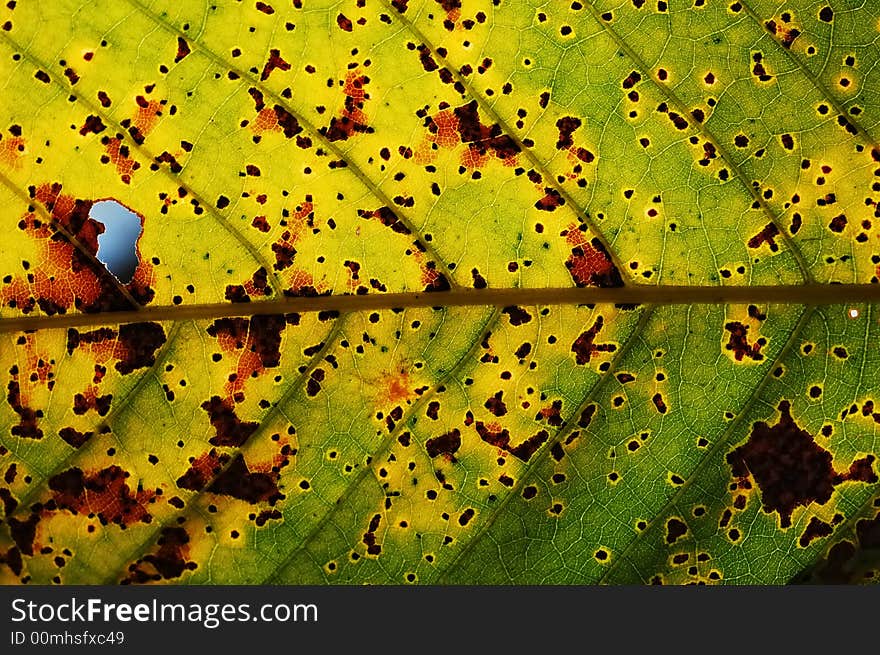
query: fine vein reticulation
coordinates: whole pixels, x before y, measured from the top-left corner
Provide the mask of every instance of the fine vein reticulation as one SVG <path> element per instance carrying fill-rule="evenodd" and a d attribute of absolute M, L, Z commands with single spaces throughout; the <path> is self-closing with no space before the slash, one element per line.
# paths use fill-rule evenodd
<path fill-rule="evenodd" d="M 56 2 L 44 7 L 13 0 L 0 9 L 0 191 L 4 236 L 0 251 L 0 502 L 0 581 L 7 584 L 430 583 L 776 584 L 793 582 L 870 583 L 880 580 L 879 407 L 872 372 L 880 368 L 880 277 L 877 8 L 832 0 L 783 5 L 762 0 L 586 0 L 556 5 L 525 0 L 337 0 Z M 107 231 L 90 209 L 110 199 L 141 221 L 133 277 L 122 283 L 97 258 L 98 238 Z"/>

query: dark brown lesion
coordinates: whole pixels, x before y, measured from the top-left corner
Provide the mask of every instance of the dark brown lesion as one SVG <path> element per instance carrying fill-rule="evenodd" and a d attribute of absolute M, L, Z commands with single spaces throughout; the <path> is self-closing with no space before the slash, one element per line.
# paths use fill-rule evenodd
<path fill-rule="evenodd" d="M 377 541 L 376 533 L 381 523 L 381 514 L 375 514 L 371 519 L 367 529 L 362 538 L 362 542 L 367 546 L 367 553 L 370 555 L 377 556 L 381 553 L 382 549 L 381 545 Z"/>
<path fill-rule="evenodd" d="M 793 582 L 828 584 L 851 584 L 869 581 L 877 576 L 877 570 L 880 565 L 880 512 L 876 512 L 873 517 L 860 519 L 856 522 L 855 533 L 852 537 L 834 543 L 816 563 L 795 576 Z M 880 506 L 880 500 L 875 499 L 874 506 Z"/>
<path fill-rule="evenodd" d="M 485 125 L 480 121 L 477 101 L 473 100 L 467 104 L 454 108 L 453 113 L 458 122 L 457 129 L 461 142 L 468 145 L 470 149 L 482 156 L 492 153 L 498 158 L 503 160 L 514 156 L 522 150 L 513 139 L 503 134 L 500 124 Z"/>
<path fill-rule="evenodd" d="M 427 440 L 426 445 L 426 450 L 431 458 L 443 455 L 451 458 L 458 450 L 461 446 L 461 434 L 459 429 L 455 428 L 448 433 Z"/>
<path fill-rule="evenodd" d="M 190 537 L 186 529 L 181 526 L 164 527 L 157 542 L 157 547 L 153 553 L 148 554 L 129 565 L 127 577 L 122 580 L 122 584 L 141 584 L 153 581 L 177 579 L 187 571 L 194 571 L 197 567 L 196 562 L 189 560 Z"/>
<path fill-rule="evenodd" d="M 503 391 L 498 391 L 484 403 L 484 407 L 492 414 L 497 417 L 503 416 L 508 412 L 507 407 L 502 398 L 503 396 Z"/>
<path fill-rule="evenodd" d="M 585 331 L 581 333 L 571 346 L 571 352 L 575 353 L 577 365 L 583 365 L 591 361 L 592 357 L 598 353 L 609 353 L 617 350 L 616 344 L 610 343 L 595 343 L 597 337 L 604 325 L 604 317 L 598 316 L 595 320 L 593 325 Z"/>
<path fill-rule="evenodd" d="M 747 337 L 750 327 L 738 321 L 732 321 L 725 324 L 725 330 L 730 333 L 730 337 L 724 348 L 732 352 L 736 361 L 742 361 L 747 358 L 753 361 L 763 361 L 764 355 L 760 352 L 762 347 L 766 344 L 766 340 L 762 338 L 757 339 L 754 344 L 750 344 Z"/>
<path fill-rule="evenodd" d="M 212 445 L 236 447 L 242 446 L 259 427 L 259 423 L 243 421 L 237 416 L 233 402 L 229 399 L 223 399 L 218 396 L 213 396 L 208 400 L 202 403 L 201 408 L 208 413 L 211 424 L 215 430 L 215 435 L 209 441 Z"/>
<path fill-rule="evenodd" d="M 804 532 L 799 539 L 799 546 L 806 548 L 813 540 L 830 536 L 833 532 L 833 527 L 828 523 L 814 516 L 811 519 Z"/>
<path fill-rule="evenodd" d="M 672 544 L 688 533 L 688 527 L 679 517 L 672 517 L 666 521 L 666 531 L 665 542 L 668 544 Z"/>
<path fill-rule="evenodd" d="M 347 73 L 343 88 L 345 98 L 341 115 L 332 117 L 328 126 L 320 129 L 320 133 L 332 142 L 346 140 L 356 134 L 373 132 L 373 128 L 368 125 L 368 119 L 365 110 L 366 103 L 370 98 L 370 94 L 365 90 L 371 79 L 358 68 Z"/>
<path fill-rule="evenodd" d="M 487 424 L 481 421 L 476 421 L 474 425 L 475 429 L 482 440 L 487 443 L 511 454 L 525 462 L 529 461 L 532 456 L 549 438 L 549 433 L 542 429 L 515 446 L 510 445 L 511 437 L 509 430 L 496 424 Z"/>
<path fill-rule="evenodd" d="M 791 515 L 797 507 L 816 503 L 823 506 L 830 500 L 836 486 L 845 481 L 877 482 L 878 478 L 873 469 L 874 455 L 869 455 L 855 460 L 846 472 L 837 473 L 832 466 L 832 454 L 815 442 L 814 437 L 795 422 L 791 415 L 791 403 L 784 399 L 778 406 L 780 415 L 776 424 L 772 426 L 761 420 L 755 423 L 748 441 L 727 455 L 727 461 L 734 477 L 743 480 L 752 477 L 760 489 L 764 510 L 769 513 L 778 511 L 781 529 L 791 527 Z"/>
<path fill-rule="evenodd" d="M 178 63 L 191 53 L 191 49 L 189 45 L 185 39 L 178 36 L 177 39 L 177 49 L 176 54 L 174 59 L 174 63 Z"/>
<path fill-rule="evenodd" d="M 532 316 L 524 308 L 517 306 L 507 306 L 502 309 L 502 313 L 508 316 L 509 323 L 514 327 L 528 323 L 532 320 Z"/>
<path fill-rule="evenodd" d="M 407 235 L 411 234 L 410 230 L 398 217 L 391 209 L 386 206 L 382 206 L 374 210 L 369 210 L 359 209 L 357 212 L 358 216 L 365 219 L 377 219 L 383 225 L 400 234 Z"/>
<path fill-rule="evenodd" d="M 29 407 L 23 402 L 17 366 L 13 366 L 10 372 L 12 377 L 7 386 L 7 402 L 15 413 L 19 415 L 19 423 L 11 428 L 11 434 L 19 438 L 39 440 L 44 436 L 42 429 L 38 425 L 38 421 L 43 415 L 42 410 Z"/>
<path fill-rule="evenodd" d="M 62 510 L 77 514 L 96 516 L 104 526 L 110 523 L 126 527 L 138 522 L 149 523 L 153 520 L 147 507 L 156 495 L 155 491 L 140 489 L 132 490 L 127 483 L 130 473 L 115 465 L 87 473 L 78 467 L 68 469 L 50 478 L 48 485 L 53 494 L 51 499 L 46 505 L 47 510 Z"/>
<path fill-rule="evenodd" d="M 600 287 L 620 287 L 624 284 L 620 273 L 603 243 L 596 236 L 588 240 L 585 233 L 586 226 L 571 226 L 561 234 L 572 247 L 571 253 L 565 265 L 577 287 L 595 286 Z"/>
<path fill-rule="evenodd" d="M 772 252 L 776 252 L 780 249 L 775 239 L 779 234 L 779 230 L 774 223 L 768 223 L 760 232 L 750 238 L 747 244 L 749 248 L 756 249 L 766 243 Z"/>
<path fill-rule="evenodd" d="M 280 50 L 273 48 L 270 52 L 269 56 L 265 64 L 260 77 L 261 82 L 267 80 L 273 71 L 277 69 L 282 71 L 286 71 L 290 70 L 291 66 L 281 55 Z"/>
<path fill-rule="evenodd" d="M 179 488 L 195 491 L 205 491 L 218 495 L 231 497 L 253 504 L 264 502 L 273 505 L 285 498 L 278 487 L 279 471 L 251 471 L 242 454 L 219 453 L 215 448 L 197 458 L 192 458 L 190 468 L 175 482 Z M 272 467 L 279 469 L 288 462 L 289 446 L 280 466 Z"/>

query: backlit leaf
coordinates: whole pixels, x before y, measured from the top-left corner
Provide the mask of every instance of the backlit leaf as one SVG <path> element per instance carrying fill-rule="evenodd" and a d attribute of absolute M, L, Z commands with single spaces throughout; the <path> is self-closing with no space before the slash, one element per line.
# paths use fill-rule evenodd
<path fill-rule="evenodd" d="M 880 542 L 878 350 L 880 149 L 879 8 L 854 1 L 613 0 L 541 3 L 524 0 L 349 0 L 12 2 L 0 9 L 0 201 L 0 371 L 6 396 L 0 407 L 0 579 L 5 583 L 703 583 L 870 582 L 878 580 Z"/>

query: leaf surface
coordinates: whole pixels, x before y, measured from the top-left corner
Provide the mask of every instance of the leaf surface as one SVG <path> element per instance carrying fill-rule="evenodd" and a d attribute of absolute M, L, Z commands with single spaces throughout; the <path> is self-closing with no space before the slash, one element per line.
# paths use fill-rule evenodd
<path fill-rule="evenodd" d="M 0 256 L 0 370 L 7 395 L 0 408 L 1 579 L 6 583 L 702 583 L 871 582 L 878 576 L 878 316 L 880 157 L 877 52 L 880 10 L 845 0 L 797 3 L 627 0 L 544 4 L 518 0 L 306 0 L 258 2 L 8 2 L 0 12 L 0 188 L 4 233 Z M 127 208 L 136 259 L 130 279 L 103 262 L 113 227 L 92 211 L 103 200 Z"/>

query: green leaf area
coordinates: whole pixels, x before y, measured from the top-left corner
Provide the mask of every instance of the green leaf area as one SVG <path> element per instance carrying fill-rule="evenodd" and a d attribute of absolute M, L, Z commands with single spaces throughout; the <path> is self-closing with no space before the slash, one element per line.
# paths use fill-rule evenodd
<path fill-rule="evenodd" d="M 193 0 L 8 1 L 0 9 L 0 433 L 0 581 L 7 583 L 685 584 L 872 583 L 880 579 L 880 397 L 880 229 L 880 4 L 854 0 L 287 0 L 202 2 Z M 111 267 L 102 248 L 113 229 L 98 207 L 101 202 L 122 207 L 135 232 L 130 275 Z"/>

